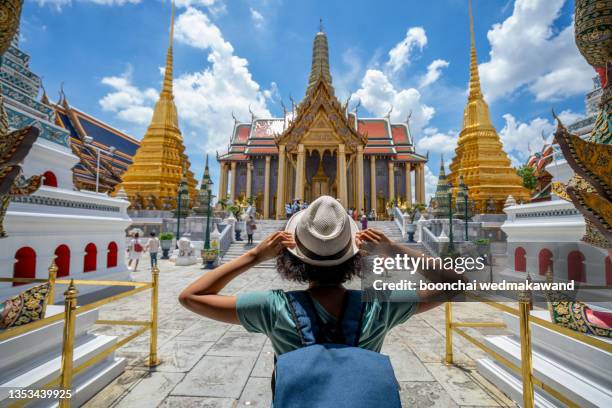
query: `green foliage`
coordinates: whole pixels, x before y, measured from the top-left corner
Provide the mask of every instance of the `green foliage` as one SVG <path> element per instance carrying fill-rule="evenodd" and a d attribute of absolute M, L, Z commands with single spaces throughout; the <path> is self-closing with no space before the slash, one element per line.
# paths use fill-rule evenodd
<path fill-rule="evenodd" d="M 162 234 L 161 232 L 159 239 L 162 241 L 168 241 L 173 239 L 174 238 L 174 234 L 171 232 L 163 232 Z"/>
<path fill-rule="evenodd" d="M 486 238 L 480 238 L 476 240 L 475 239 L 475 243 L 481 245 L 486 245 L 490 244 L 490 239 Z"/>
<path fill-rule="evenodd" d="M 407 205 L 403 206 L 402 210 L 408 215 L 409 215 L 411 223 L 413 223 L 415 219 L 417 213 L 422 213 L 426 208 L 425 204 L 418 203 L 411 206 Z"/>
<path fill-rule="evenodd" d="M 238 219 L 242 213 L 243 211 L 241 206 L 233 204 L 227 206 L 227 211 L 228 211 L 233 214 L 236 219 Z"/>
<path fill-rule="evenodd" d="M 218 200 L 218 204 L 220 205 L 222 210 L 226 210 L 229 204 L 229 197 L 224 197 L 226 198 L 221 198 Z"/>
<path fill-rule="evenodd" d="M 524 187 L 530 190 L 534 190 L 537 185 L 537 179 L 535 175 L 535 169 L 529 166 L 523 165 L 517 170 L 517 174 L 522 178 L 523 184 Z"/>

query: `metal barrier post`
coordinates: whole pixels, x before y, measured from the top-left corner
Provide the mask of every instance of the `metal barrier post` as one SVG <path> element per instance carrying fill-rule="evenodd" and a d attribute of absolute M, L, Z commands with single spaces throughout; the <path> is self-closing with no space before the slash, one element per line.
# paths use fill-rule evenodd
<path fill-rule="evenodd" d="M 42 317 L 45 317 L 46 310 L 46 306 L 50 304 L 52 305 L 54 304 L 56 279 L 57 277 L 58 268 L 54 260 L 48 269 L 49 279 L 49 288 L 47 298 L 45 305 L 45 312 Z"/>
<path fill-rule="evenodd" d="M 75 326 L 77 302 L 77 291 L 72 280 L 64 294 L 65 298 L 64 324 L 63 339 L 63 346 L 61 363 L 60 386 L 66 393 L 65 398 L 59 399 L 59 408 L 69 408 L 71 404 L 69 396 L 71 392 L 73 364 L 73 358 L 75 334 Z"/>
<path fill-rule="evenodd" d="M 156 266 L 152 268 L 152 282 L 151 305 L 150 342 L 150 349 L 148 365 L 150 367 L 154 367 L 160 364 L 157 354 L 157 340 L 158 318 L 158 301 L 159 279 L 159 268 Z"/>
<path fill-rule="evenodd" d="M 453 364 L 453 360 L 452 337 L 452 303 L 449 301 L 445 303 L 445 325 L 446 343 L 445 364 Z"/>
<path fill-rule="evenodd" d="M 532 350 L 529 321 L 530 310 L 529 293 L 521 293 L 519 296 L 519 319 L 520 329 L 521 351 L 521 365 L 523 388 L 523 408 L 534 408 L 534 392 L 532 372 Z"/>

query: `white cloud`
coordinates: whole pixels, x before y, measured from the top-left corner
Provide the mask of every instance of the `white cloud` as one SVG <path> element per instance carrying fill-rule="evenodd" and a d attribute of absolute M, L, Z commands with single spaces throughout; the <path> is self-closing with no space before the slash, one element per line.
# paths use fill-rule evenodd
<path fill-rule="evenodd" d="M 155 89 L 149 88 L 142 91 L 132 84 L 132 70 L 130 66 L 127 71 L 120 76 L 103 77 L 102 83 L 111 87 L 113 91 L 103 97 L 99 102 L 104 111 L 113 112 L 121 119 L 127 122 L 139 125 L 145 125 L 149 123 L 152 116 L 152 111 L 151 104 L 155 102 L 158 96 L 158 92 Z"/>
<path fill-rule="evenodd" d="M 265 20 L 262 14 L 258 11 L 251 7 L 250 10 L 251 19 L 253 22 L 256 28 L 262 28 Z"/>
<path fill-rule="evenodd" d="M 427 69 L 427 73 L 421 78 L 420 83 L 421 88 L 431 84 L 437 81 L 441 75 L 441 69 L 449 66 L 449 62 L 441 59 L 436 59 L 429 65 Z"/>
<path fill-rule="evenodd" d="M 39 6 L 50 5 L 56 7 L 59 11 L 63 6 L 70 5 L 74 2 L 92 3 L 102 5 L 117 5 L 121 6 L 125 4 L 138 4 L 143 0 L 36 0 Z"/>
<path fill-rule="evenodd" d="M 591 77 L 595 75 L 575 46 L 573 23 L 564 28 L 558 34 L 553 24 L 558 18 L 565 0 L 515 0 L 513 14 L 504 21 L 493 26 L 487 36 L 491 45 L 490 60 L 480 65 L 480 72 L 484 91 L 489 101 L 526 89 L 534 95 L 537 100 L 554 100 L 573 95 L 582 94 L 592 86 Z"/>
<path fill-rule="evenodd" d="M 226 146 L 233 128 L 232 111 L 239 118 L 244 120 L 250 117 L 249 106 L 257 116 L 264 117 L 272 116 L 267 107 L 267 101 L 275 101 L 280 97 L 276 83 L 272 83 L 269 89 L 262 89 L 258 83 L 254 81 L 248 68 L 248 61 L 235 55 L 233 46 L 224 39 L 218 27 L 212 23 L 206 14 L 200 10 L 189 8 L 176 20 L 175 31 L 176 40 L 208 52 L 208 66 L 200 71 L 185 74 L 174 79 L 174 95 L 187 143 L 195 144 L 204 151 L 213 152 Z M 119 118 L 140 124 L 148 111 L 150 119 L 153 90 L 141 91 L 131 84 L 129 75 L 105 78 L 103 82 L 113 87 L 115 91 L 104 97 L 100 102 L 104 109 L 118 113 Z"/>
<path fill-rule="evenodd" d="M 410 58 L 414 49 L 418 48 L 420 51 L 427 43 L 427 37 L 425 31 L 422 27 L 412 27 L 407 30 L 405 38 L 389 51 L 389 58 L 387 65 L 391 70 L 393 72 L 397 72 L 405 66 L 410 64 Z"/>
<path fill-rule="evenodd" d="M 426 204 L 428 204 L 430 200 L 435 194 L 438 180 L 438 176 L 433 174 L 431 170 L 428 165 L 425 165 L 425 186 L 426 200 Z"/>
<path fill-rule="evenodd" d="M 552 139 L 552 134 L 556 128 L 556 124 L 551 120 L 538 117 L 528 122 L 520 122 L 511 114 L 502 115 L 506 122 L 504 128 L 499 132 L 505 150 L 510 153 L 513 163 L 523 164 L 531 153 L 535 153 L 540 151 L 545 143 L 550 143 Z M 582 116 L 567 109 L 558 115 L 565 124 L 570 124 Z"/>
<path fill-rule="evenodd" d="M 419 151 L 424 154 L 428 151 L 431 153 L 449 153 L 454 154 L 457 143 L 458 133 L 454 131 L 450 131 L 446 133 L 443 133 L 434 128 L 428 128 L 423 131 L 424 136 L 417 141 L 416 146 Z"/>
<path fill-rule="evenodd" d="M 403 121 L 412 111 L 411 122 L 412 130 L 417 131 L 426 125 L 434 115 L 435 111 L 433 107 L 428 106 L 421 101 L 421 93 L 415 88 L 398 89 L 391 83 L 386 75 L 379 70 L 371 69 L 366 71 L 361 84 L 361 88 L 353 93 L 352 97 L 360 100 L 362 106 L 374 115 L 383 116 L 393 107 L 391 119 L 395 121 Z"/>

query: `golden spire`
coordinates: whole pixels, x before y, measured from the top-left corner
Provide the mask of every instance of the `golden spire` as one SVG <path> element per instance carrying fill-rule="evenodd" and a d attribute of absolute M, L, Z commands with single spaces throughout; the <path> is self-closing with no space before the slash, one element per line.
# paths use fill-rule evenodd
<path fill-rule="evenodd" d="M 174 5 L 174 1 L 172 1 L 171 21 L 170 28 L 170 36 L 168 49 L 167 51 L 166 64 L 162 89 L 162 94 L 168 94 L 171 98 L 173 94 L 173 44 L 174 24 L 175 10 Z"/>
<path fill-rule="evenodd" d="M 179 128 L 176 107 L 174 103 L 173 92 L 173 45 L 174 23 L 174 1 L 172 1 L 172 5 L 169 44 L 167 52 L 164 78 L 162 88 L 159 99 L 155 106 L 152 121 L 150 126 L 156 125 L 159 126 Z"/>
<path fill-rule="evenodd" d="M 468 0 L 469 4 L 470 36 L 470 75 L 468 100 L 464 110 L 463 128 L 460 133 L 454 157 L 449 167 L 448 181 L 457 188 L 462 177 L 471 190 L 470 196 L 477 206 L 477 211 L 485 211 L 488 201 L 492 200 L 496 207 L 496 211 L 501 211 L 503 204 L 509 195 L 524 201 L 528 201 L 530 197 L 528 192 L 522 185 L 522 181 L 513 168 L 490 118 L 489 109 L 481 91 L 474 35 L 474 24 L 472 10 L 472 0 Z"/>
<path fill-rule="evenodd" d="M 469 96 L 469 100 L 478 99 L 482 98 L 481 86 L 480 85 L 479 72 L 477 60 L 477 56 L 475 44 L 474 33 L 473 17 L 472 6 L 472 0 L 469 0 L 469 7 L 470 29 L 470 77 Z"/>
<path fill-rule="evenodd" d="M 329 60 L 328 42 L 326 34 L 323 31 L 323 27 L 322 20 L 320 20 L 319 31 L 316 35 L 314 40 L 313 47 L 312 63 L 307 92 L 308 94 L 321 77 L 331 88 L 332 80 L 330 71 Z"/>
<path fill-rule="evenodd" d="M 174 1 L 172 7 L 169 44 L 167 52 L 165 73 L 162 88 L 158 100 L 155 105 L 152 119 L 131 164 L 122 177 L 122 183 L 116 186 L 115 191 L 123 189 L 133 203 L 137 202 L 139 197 L 152 197 L 154 202 L 150 203 L 157 209 L 163 209 L 169 206 L 173 206 L 177 196 L 177 185 L 182 181 L 186 181 L 192 200 L 195 196 L 195 188 L 197 184 L 192 172 L 189 171 L 190 163 L 186 154 L 182 136 L 179 127 L 177 111 L 173 96 L 173 44 L 174 22 Z"/>

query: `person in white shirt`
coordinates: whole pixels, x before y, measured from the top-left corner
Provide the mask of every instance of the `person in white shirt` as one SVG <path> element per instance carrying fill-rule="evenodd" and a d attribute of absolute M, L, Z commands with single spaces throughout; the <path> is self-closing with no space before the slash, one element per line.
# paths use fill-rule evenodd
<path fill-rule="evenodd" d="M 150 237 L 147 243 L 146 248 L 149 252 L 150 256 L 151 268 L 157 267 L 158 253 L 160 249 L 160 241 L 156 236 L 155 232 L 151 232 Z"/>
<path fill-rule="evenodd" d="M 133 262 L 135 263 L 133 269 L 134 273 L 137 269 L 138 264 L 144 249 L 139 239 L 139 234 L 135 233 L 129 245 L 129 256 L 128 267 L 131 267 Z"/>

